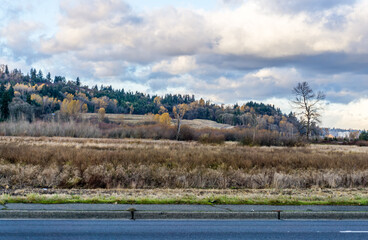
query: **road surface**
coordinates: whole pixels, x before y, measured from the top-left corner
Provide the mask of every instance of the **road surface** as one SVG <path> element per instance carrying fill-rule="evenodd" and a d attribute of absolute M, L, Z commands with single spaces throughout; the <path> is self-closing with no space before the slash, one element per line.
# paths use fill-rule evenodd
<path fill-rule="evenodd" d="M 214 220 L 210 221 L 206 220 L 187 220 L 183 221 L 173 220 L 152 220 L 148 221 L 144 220 L 139 221 L 119 220 L 0 220 L 0 239 L 14 240 L 17 239 L 36 239 L 38 240 L 47 239 L 153 239 L 251 239 L 329 239 L 339 240 L 340 239 L 368 239 L 368 221 L 286 221 L 282 220 L 256 221 L 248 220 L 244 221 L 232 220 Z"/>

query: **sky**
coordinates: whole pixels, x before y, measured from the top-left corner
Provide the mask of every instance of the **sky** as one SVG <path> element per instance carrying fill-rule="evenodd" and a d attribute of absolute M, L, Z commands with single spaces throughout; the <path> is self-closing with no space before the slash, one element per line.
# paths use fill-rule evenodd
<path fill-rule="evenodd" d="M 326 99 L 321 126 L 351 129 L 368 129 L 368 0 L 200 0 L 21 0 L 1 0 L 0 17 L 0 64 L 7 64 L 11 69 L 18 68 L 27 73 L 32 67 L 54 75 L 61 75 L 73 80 L 79 76 L 83 85 L 111 85 L 115 88 L 162 95 L 167 93 L 193 94 L 198 98 L 202 97 L 218 104 L 241 104 L 251 100 L 272 104 L 287 113 L 293 110 L 290 101 L 293 87 L 299 82 L 307 81 L 315 91 L 326 92 Z"/>

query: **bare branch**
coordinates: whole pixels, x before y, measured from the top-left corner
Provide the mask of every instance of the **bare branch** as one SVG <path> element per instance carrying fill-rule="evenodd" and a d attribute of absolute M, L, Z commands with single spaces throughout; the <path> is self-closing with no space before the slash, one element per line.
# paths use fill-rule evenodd
<path fill-rule="evenodd" d="M 301 116 L 301 123 L 306 127 L 307 133 L 307 140 L 309 137 L 311 130 L 312 123 L 315 122 L 320 123 L 320 116 L 321 116 L 319 112 L 323 109 L 321 106 L 322 101 L 325 99 L 326 95 L 320 91 L 316 94 L 314 92 L 311 88 L 307 82 L 297 83 L 297 86 L 293 88 L 292 92 L 295 98 L 291 101 L 292 105 L 298 110 L 297 114 Z"/>

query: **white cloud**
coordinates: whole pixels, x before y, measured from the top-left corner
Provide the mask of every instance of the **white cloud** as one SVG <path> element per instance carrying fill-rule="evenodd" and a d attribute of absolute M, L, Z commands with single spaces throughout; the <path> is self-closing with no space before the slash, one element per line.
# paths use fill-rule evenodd
<path fill-rule="evenodd" d="M 228 78 L 223 76 L 212 80 L 194 77 L 188 74 L 177 77 L 168 78 L 163 80 L 159 79 L 154 79 L 150 80 L 150 84 L 156 89 L 165 88 L 183 88 L 188 91 L 185 92 L 194 93 L 198 96 L 207 98 L 217 103 L 223 103 L 227 104 L 239 101 L 256 100 L 260 101 L 274 96 L 279 98 L 286 95 L 290 95 L 292 87 L 301 79 L 300 73 L 293 68 L 283 69 L 269 68 L 271 69 L 263 69 L 245 74 L 244 76 L 235 79 L 233 78 Z"/>
<path fill-rule="evenodd" d="M 323 113 L 322 126 L 334 127 L 339 128 L 344 128 L 348 129 L 351 128 L 364 130 L 362 129 L 368 129 L 368 112 L 364 110 L 368 107 L 368 98 L 363 98 L 358 100 L 351 102 L 347 104 L 342 104 L 332 103 L 328 105 Z"/>
<path fill-rule="evenodd" d="M 58 32 L 50 38 L 42 39 L 41 46 L 38 51 L 45 54 L 57 54 L 68 52 L 85 61 L 127 61 L 132 63 L 147 64 L 164 61 L 160 63 L 166 66 L 171 58 L 183 56 L 197 56 L 207 63 L 211 63 L 213 56 L 220 56 L 219 60 L 229 68 L 237 67 L 244 58 L 249 60 L 244 62 L 243 67 L 257 65 L 261 68 L 268 67 L 280 58 L 285 58 L 287 63 L 292 64 L 295 57 L 301 58 L 321 54 L 339 53 L 354 54 L 368 54 L 368 48 L 366 42 L 368 35 L 368 1 L 362 1 L 350 6 L 340 5 L 333 8 L 321 11 L 318 17 L 308 12 L 287 13 L 273 10 L 272 5 L 267 1 L 254 0 L 244 1 L 239 8 L 222 8 L 215 11 L 200 11 L 185 9 L 178 9 L 170 7 L 141 13 L 136 13 L 122 1 L 116 0 L 71 1 L 61 1 L 62 14 L 59 21 Z M 235 64 L 228 57 L 232 55 L 241 57 Z M 338 27 L 329 27 L 336 24 L 336 18 L 342 18 Z M 329 0 L 326 5 L 331 5 Z"/>
<path fill-rule="evenodd" d="M 335 30 L 326 27 L 328 13 L 317 19 L 311 19 L 311 16 L 304 12 L 293 14 L 288 14 L 272 11 L 265 6 L 255 1 L 248 1 L 240 7 L 234 10 L 228 9 L 208 14 L 206 18 L 216 30 L 219 36 L 219 41 L 215 51 L 220 54 L 251 55 L 255 55 L 267 58 L 271 58 L 292 56 L 304 54 L 309 55 L 318 54 L 324 52 L 336 52 L 349 50 L 349 44 L 356 40 L 356 35 L 350 30 L 352 27 L 362 23 L 361 19 L 351 20 L 350 24 L 348 28 Z M 357 7 L 353 9 L 347 8 L 345 14 L 355 16 L 363 10 Z M 348 30 L 352 34 L 345 34 Z"/>
<path fill-rule="evenodd" d="M 20 20 L 16 20 L 8 24 L 2 29 L 0 29 L 0 37 L 3 38 L 6 43 L 6 48 L 11 50 L 15 56 L 19 57 L 23 56 L 27 56 L 31 58 L 37 53 L 35 52 L 37 48 L 37 42 L 31 39 L 34 33 L 42 27 L 34 22 L 27 22 Z"/>
<path fill-rule="evenodd" d="M 180 56 L 175 58 L 170 61 L 164 60 L 156 64 L 152 67 L 152 71 L 155 72 L 166 72 L 175 75 L 188 73 L 198 68 L 198 65 L 196 64 L 196 60 L 194 57 L 188 56 Z"/>

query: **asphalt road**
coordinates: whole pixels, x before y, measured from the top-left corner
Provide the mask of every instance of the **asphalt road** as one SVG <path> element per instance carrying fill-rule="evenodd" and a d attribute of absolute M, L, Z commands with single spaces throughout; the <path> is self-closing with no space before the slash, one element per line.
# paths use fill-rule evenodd
<path fill-rule="evenodd" d="M 93 239 L 205 239 L 309 239 L 332 239 L 336 240 L 341 239 L 368 239 L 368 221 L 279 221 L 275 220 L 267 221 L 227 221 L 223 220 L 211 221 L 204 220 L 200 221 L 191 220 L 181 221 L 169 220 L 171 221 L 144 221 L 112 220 L 0 220 L 0 239 Z"/>

